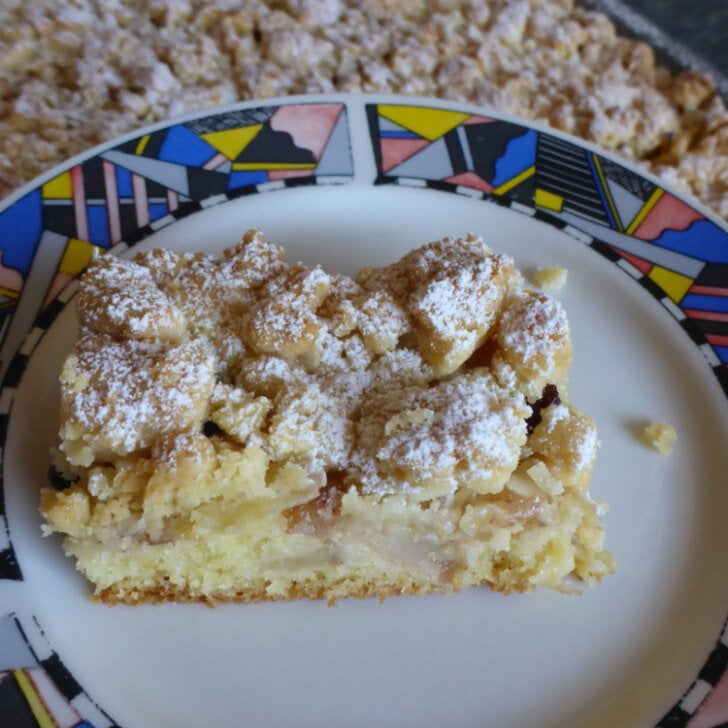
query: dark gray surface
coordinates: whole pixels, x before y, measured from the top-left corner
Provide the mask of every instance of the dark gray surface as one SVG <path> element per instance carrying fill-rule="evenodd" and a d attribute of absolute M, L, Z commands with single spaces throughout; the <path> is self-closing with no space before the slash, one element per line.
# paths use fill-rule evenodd
<path fill-rule="evenodd" d="M 656 49 L 659 61 L 675 69 L 691 68 L 710 73 L 716 82 L 723 96 L 728 98 L 728 0 L 581 0 L 581 4 L 603 11 L 614 20 L 624 34 L 644 40 Z"/>
<path fill-rule="evenodd" d="M 726 74 L 728 65 L 728 0 L 626 0 L 629 5 L 655 24 L 676 40 L 690 48 L 718 70 Z"/>

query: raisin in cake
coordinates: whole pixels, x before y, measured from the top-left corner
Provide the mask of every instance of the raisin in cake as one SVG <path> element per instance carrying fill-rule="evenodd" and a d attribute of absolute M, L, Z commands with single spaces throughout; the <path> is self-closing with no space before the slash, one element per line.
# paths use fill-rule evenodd
<path fill-rule="evenodd" d="M 64 548 L 95 587 L 94 597 L 107 603 L 175 601 L 221 602 L 425 593 L 485 584 L 502 592 L 525 591 L 541 585 L 564 590 L 575 579 L 593 583 L 613 569 L 613 558 L 604 548 L 599 506 L 589 498 L 588 485 L 599 441 L 593 421 L 568 402 L 567 383 L 572 353 L 569 325 L 562 306 L 550 296 L 529 290 L 510 257 L 493 253 L 478 237 L 448 238 L 419 247 L 389 266 L 363 269 L 353 278 L 286 262 L 282 250 L 251 229 L 239 245 L 217 256 L 152 250 L 127 261 L 108 255 L 95 260 L 83 277 L 77 304 L 80 334 L 61 372 L 61 426 L 54 470 L 63 487 L 45 489 L 41 499 L 46 531 L 64 533 Z"/>

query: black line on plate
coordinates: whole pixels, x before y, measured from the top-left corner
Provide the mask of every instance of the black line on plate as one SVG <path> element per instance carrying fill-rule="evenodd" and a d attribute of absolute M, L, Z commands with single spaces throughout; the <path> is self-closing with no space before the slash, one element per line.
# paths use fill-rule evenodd
<path fill-rule="evenodd" d="M 29 640 L 18 618 L 13 613 L 13 620 L 15 623 L 17 629 L 36 663 L 39 664 L 39 658 L 35 650 Z"/>
<path fill-rule="evenodd" d="M 29 359 L 27 355 L 17 353 L 11 361 L 3 383 L 3 387 L 17 387 L 21 380 Z"/>
<path fill-rule="evenodd" d="M 373 151 L 378 172 L 382 171 L 382 165 L 381 146 L 379 140 L 379 128 L 377 104 L 367 104 L 365 108 L 367 116 L 369 128 L 369 134 L 371 142 L 371 146 Z"/>
<path fill-rule="evenodd" d="M 255 184 L 251 184 L 228 190 L 225 194 L 229 201 L 252 195 L 259 194 L 260 192 Z"/>
<path fill-rule="evenodd" d="M 172 216 L 177 220 L 182 219 L 193 213 L 197 212 L 203 209 L 198 200 L 191 200 L 181 204 L 175 211 L 171 212 Z"/>
<path fill-rule="evenodd" d="M 89 700 L 102 715 L 106 717 L 110 724 L 109 728 L 121 728 L 102 707 L 92 699 L 90 695 L 82 688 L 65 666 L 58 655 L 52 651 L 50 656 L 43 661 L 40 661 L 27 638 L 18 619 L 15 619 L 16 624 L 23 638 L 37 663 L 46 667 L 46 663 L 52 661 L 55 666 L 56 662 L 61 668 L 60 674 L 63 679 L 69 678 L 79 688 L 74 698 L 68 698 L 69 702 L 82 694 Z M 40 633 L 50 648 L 50 643 L 46 634 L 36 616 L 32 614 L 32 619 Z M 69 689 L 73 689 L 73 685 L 69 683 Z"/>
<path fill-rule="evenodd" d="M 285 188 L 293 188 L 309 186 L 314 186 L 318 184 L 317 178 L 314 175 L 310 176 L 304 177 L 285 179 L 284 184 Z"/>
<path fill-rule="evenodd" d="M 534 215 L 533 214 L 532 218 L 544 222 L 559 229 L 563 229 L 568 223 L 555 217 L 547 212 L 536 208 Z"/>
<path fill-rule="evenodd" d="M 0 456 L 2 453 L 2 449 L 4 446 L 7 435 L 7 431 L 9 422 L 9 412 L 4 414 L 0 414 Z M 0 470 L 0 478 L 2 478 L 2 470 Z M 0 509 L 0 513 L 5 512 Z"/>
<path fill-rule="evenodd" d="M 156 231 L 149 224 L 138 228 L 130 233 L 124 238 L 124 242 L 131 248 L 148 237 Z"/>
<path fill-rule="evenodd" d="M 685 728 L 686 725 L 691 715 L 682 709 L 678 703 L 656 724 L 655 728 Z"/>
<path fill-rule="evenodd" d="M 597 239 L 593 239 L 591 245 L 598 252 L 612 262 L 616 263 L 623 258 L 609 245 Z"/>
<path fill-rule="evenodd" d="M 699 678 L 704 680 L 714 686 L 715 686 L 725 671 L 728 667 L 728 646 L 719 641 L 709 656 L 705 664 L 699 674 Z"/>
<path fill-rule="evenodd" d="M 430 189 L 448 192 L 456 192 L 457 184 L 440 180 L 425 180 L 426 187 Z"/>
<path fill-rule="evenodd" d="M 81 687 L 60 659 L 57 653 L 53 652 L 50 656 L 39 663 L 46 671 L 53 682 L 69 703 L 76 697 L 83 692 Z"/>
<path fill-rule="evenodd" d="M 23 576 L 20 568 L 12 545 L 0 552 L 0 580 L 6 580 L 23 581 Z"/>
<path fill-rule="evenodd" d="M 38 313 L 33 326 L 45 330 L 47 330 L 55 319 L 61 312 L 65 308 L 66 304 L 56 298 L 51 301 L 45 308 Z"/>
<path fill-rule="evenodd" d="M 695 321 L 689 318 L 686 318 L 679 322 L 685 332 L 695 344 L 699 346 L 708 343 L 704 332 L 696 325 Z"/>
<path fill-rule="evenodd" d="M 488 199 L 493 202 L 499 206 L 509 208 L 511 207 L 512 201 L 510 198 L 504 195 L 503 196 L 495 195 L 491 195 Z"/>
<path fill-rule="evenodd" d="M 640 285 L 650 292 L 651 295 L 660 301 L 664 298 L 669 298 L 665 292 L 659 286 L 646 276 L 645 276 L 638 280 Z"/>
<path fill-rule="evenodd" d="M 691 318 L 690 320 L 696 328 L 703 332 L 706 336 L 710 334 L 719 335 L 723 336 L 728 335 L 728 322 L 724 321 L 713 321 L 709 319 L 695 318 Z"/>
<path fill-rule="evenodd" d="M 721 364 L 712 368 L 723 390 L 728 398 L 728 370 L 725 365 Z"/>

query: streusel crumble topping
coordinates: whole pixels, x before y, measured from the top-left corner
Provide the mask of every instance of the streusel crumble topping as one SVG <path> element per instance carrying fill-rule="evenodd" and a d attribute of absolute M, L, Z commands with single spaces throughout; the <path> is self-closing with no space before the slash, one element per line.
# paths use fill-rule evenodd
<path fill-rule="evenodd" d="M 522 394 L 508 390 L 507 368 L 537 396 L 549 380 L 561 384 L 570 356 L 569 325 L 560 303 L 546 295 L 523 291 L 521 278 L 509 257 L 491 253 L 479 237 L 446 238 L 412 252 L 394 265 L 361 271 L 356 282 L 338 275 L 336 282 L 319 267 L 283 264 L 281 253 L 256 230 L 247 232 L 242 244 L 218 259 L 202 254 L 144 253 L 131 262 L 107 256 L 98 259 L 85 275 L 78 310 L 84 334 L 64 369 L 64 445 L 72 465 L 87 465 L 109 453 L 124 455 L 150 446 L 161 433 L 199 428 L 206 417 L 241 445 L 253 438 L 274 458 L 294 457 L 310 468 L 343 470 L 361 477 L 364 488 L 397 488 L 386 484 L 394 471 L 416 479 L 440 477 L 466 482 L 512 471 L 525 438 L 522 423 L 529 413 Z M 499 319 L 493 355 L 495 377 L 476 370 L 455 380 L 436 381 L 456 371 L 485 339 Z M 411 412 L 426 413 L 416 422 Z"/>

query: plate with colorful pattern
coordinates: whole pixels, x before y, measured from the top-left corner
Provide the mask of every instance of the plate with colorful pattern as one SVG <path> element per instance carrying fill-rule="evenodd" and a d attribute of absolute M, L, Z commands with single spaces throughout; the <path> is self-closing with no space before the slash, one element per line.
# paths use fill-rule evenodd
<path fill-rule="evenodd" d="M 0 451 L 0 724 L 16 727 L 305 726 L 489 726 L 525 728 L 631 726 L 710 728 L 728 723 L 728 528 L 728 226 L 708 211 L 637 168 L 570 136 L 488 110 L 415 97 L 324 95 L 264 100 L 170 120 L 93 149 L 31 182 L 0 204 Z M 38 502 L 56 433 L 60 361 L 73 343 L 76 279 L 96 253 L 126 256 L 151 247 L 219 251 L 258 225 L 293 258 L 350 274 L 361 266 L 384 264 L 426 241 L 472 231 L 527 271 L 551 264 L 569 269 L 568 284 L 558 294 L 570 316 L 575 348 L 571 387 L 575 398 L 598 422 L 602 444 L 591 491 L 611 507 L 605 518 L 607 544 L 617 558 L 618 571 L 576 596 L 544 591 L 506 596 L 475 588 L 455 595 L 343 601 L 335 609 L 318 602 L 224 605 L 104 606 L 94 602 L 56 537 L 42 538 Z M 665 420 L 675 425 L 679 440 L 670 458 L 649 450 L 637 435 L 646 421 Z"/>

